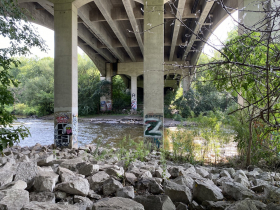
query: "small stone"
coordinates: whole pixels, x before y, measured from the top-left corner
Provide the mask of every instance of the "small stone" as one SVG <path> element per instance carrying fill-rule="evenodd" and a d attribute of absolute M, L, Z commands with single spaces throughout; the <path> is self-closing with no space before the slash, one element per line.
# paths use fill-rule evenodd
<path fill-rule="evenodd" d="M 125 178 L 127 181 L 133 185 L 135 185 L 136 180 L 137 182 L 137 177 L 132 173 L 125 173 Z"/>

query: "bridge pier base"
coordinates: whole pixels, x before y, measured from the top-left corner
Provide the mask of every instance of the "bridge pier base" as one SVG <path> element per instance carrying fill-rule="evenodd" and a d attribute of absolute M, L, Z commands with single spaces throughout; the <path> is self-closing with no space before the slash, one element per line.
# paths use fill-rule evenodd
<path fill-rule="evenodd" d="M 54 3 L 54 19 L 55 41 L 54 73 L 54 116 L 55 114 L 54 123 L 54 144 L 59 147 L 70 147 L 68 148 L 78 147 L 77 134 L 78 136 L 78 82 L 77 59 L 77 8 L 71 3 L 63 3 L 59 2 Z"/>
<path fill-rule="evenodd" d="M 157 148 L 157 149 L 163 146 L 163 129 L 164 107 L 164 37 L 164 0 L 147 0 L 144 6 L 144 75 L 144 124 L 145 122 L 144 132 L 145 144 L 150 145 L 153 149 Z"/>
<path fill-rule="evenodd" d="M 136 111 L 137 109 L 137 76 L 131 76 L 131 109 L 132 111 Z"/>

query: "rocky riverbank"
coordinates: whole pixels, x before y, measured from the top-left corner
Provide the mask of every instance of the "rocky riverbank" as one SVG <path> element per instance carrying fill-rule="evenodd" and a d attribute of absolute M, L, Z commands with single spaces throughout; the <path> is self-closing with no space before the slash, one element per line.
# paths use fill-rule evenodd
<path fill-rule="evenodd" d="M 77 149 L 54 149 L 50 146 L 42 146 L 38 144 L 32 147 L 15 147 L 4 150 L 4 157 L 0 157 L 0 209 L 11 210 L 112 210 L 200 210 L 208 209 L 213 210 L 280 210 L 280 173 L 266 172 L 259 168 L 250 167 L 249 170 L 239 170 L 231 168 L 224 168 L 204 167 L 185 163 L 179 165 L 169 161 L 163 161 L 160 152 L 152 152 L 142 161 L 137 160 L 130 163 L 127 168 L 124 160 L 118 160 L 117 155 L 120 150 L 112 148 L 111 152 L 112 156 L 105 156 L 102 160 L 99 155 L 106 149 L 96 147 L 92 145 Z"/>

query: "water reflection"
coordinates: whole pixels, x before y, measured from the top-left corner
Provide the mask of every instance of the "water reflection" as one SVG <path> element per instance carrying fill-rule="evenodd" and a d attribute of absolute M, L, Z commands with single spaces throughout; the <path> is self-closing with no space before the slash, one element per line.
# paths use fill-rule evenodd
<path fill-rule="evenodd" d="M 89 144 L 90 143 L 96 143 L 97 138 L 102 138 L 102 144 L 106 145 L 117 146 L 118 142 L 125 136 L 131 135 L 129 136 L 134 140 L 141 140 L 143 133 L 143 126 L 139 125 L 127 124 L 93 124 L 89 122 L 79 122 L 79 134 L 78 138 L 80 146 Z M 22 124 L 29 128 L 31 136 L 23 140 L 18 144 L 21 146 L 32 146 L 39 142 L 42 145 L 46 145 L 53 144 L 54 134 L 53 135 L 54 130 L 53 126 L 54 124 L 52 120 L 27 119 L 20 119 L 13 125 L 16 126 Z"/>

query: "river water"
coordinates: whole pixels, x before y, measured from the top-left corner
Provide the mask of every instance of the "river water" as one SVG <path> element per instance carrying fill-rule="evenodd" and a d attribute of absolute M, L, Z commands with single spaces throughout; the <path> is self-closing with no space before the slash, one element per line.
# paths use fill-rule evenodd
<path fill-rule="evenodd" d="M 106 124 L 108 123 L 95 124 L 88 122 L 84 122 L 79 122 L 78 127 L 78 138 L 79 146 L 86 145 L 92 143 L 96 143 L 98 138 L 102 139 L 102 144 L 110 145 L 113 146 L 117 146 L 118 142 L 125 136 L 130 136 L 133 140 L 141 139 L 143 135 L 143 125 L 125 124 Z M 54 124 L 53 120 L 28 119 L 18 119 L 14 126 L 22 124 L 26 126 L 29 130 L 32 135 L 26 138 L 19 143 L 20 146 L 32 146 L 39 142 L 42 145 L 48 145 L 53 144 L 54 140 Z"/>

